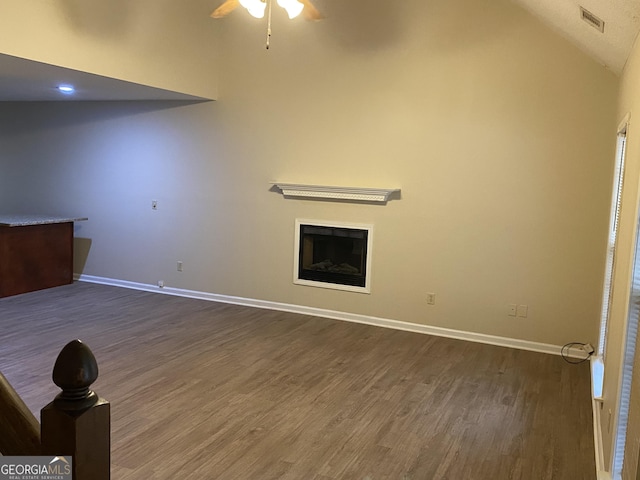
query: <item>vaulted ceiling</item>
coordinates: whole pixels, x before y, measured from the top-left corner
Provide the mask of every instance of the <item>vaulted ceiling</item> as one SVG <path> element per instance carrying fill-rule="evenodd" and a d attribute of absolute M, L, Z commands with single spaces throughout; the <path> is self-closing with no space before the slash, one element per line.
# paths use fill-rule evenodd
<path fill-rule="evenodd" d="M 523 7 L 536 16 L 544 23 L 575 44 L 581 49 L 617 74 L 621 73 L 640 28 L 640 0 L 511 0 Z M 604 32 L 599 31 L 581 18 L 580 6 L 604 22 Z"/>
<path fill-rule="evenodd" d="M 510 0 L 521 6 L 593 58 L 617 74 L 621 73 L 640 29 L 640 0 Z M 57 100 L 62 98 L 52 90 L 50 79 L 68 77 L 86 86 L 83 94 L 75 96 L 74 100 L 186 99 L 183 95 L 137 85 L 35 62 L 31 62 L 0 54 L 0 101 L 11 101 Z M 605 23 L 603 33 L 582 19 L 580 6 Z M 212 1 L 210 8 L 214 8 L 219 2 Z M 330 0 L 318 0 L 319 4 Z"/>

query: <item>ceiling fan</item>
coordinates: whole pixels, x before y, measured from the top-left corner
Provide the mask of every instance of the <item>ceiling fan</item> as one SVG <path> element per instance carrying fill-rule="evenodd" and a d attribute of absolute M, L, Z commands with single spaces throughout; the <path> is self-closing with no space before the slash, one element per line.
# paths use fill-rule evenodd
<path fill-rule="evenodd" d="M 262 19 L 267 3 L 270 7 L 271 0 L 227 0 L 211 13 L 211 17 L 216 18 L 221 18 L 226 16 L 240 5 L 247 9 L 252 16 Z M 324 18 L 322 14 L 317 10 L 310 0 L 277 0 L 278 5 L 286 10 L 291 19 L 302 13 L 303 17 L 308 20 L 320 20 Z"/>

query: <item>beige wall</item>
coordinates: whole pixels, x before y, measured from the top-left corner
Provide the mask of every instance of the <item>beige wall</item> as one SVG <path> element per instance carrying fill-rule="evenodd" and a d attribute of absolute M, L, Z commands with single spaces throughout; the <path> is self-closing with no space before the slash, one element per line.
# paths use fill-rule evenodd
<path fill-rule="evenodd" d="M 609 430 L 608 413 L 611 410 L 614 421 L 618 413 L 620 378 L 620 372 L 627 319 L 631 270 L 634 256 L 638 213 L 638 180 L 640 176 L 640 132 L 638 128 L 638 119 L 640 115 L 640 92 L 637 87 L 640 80 L 640 46 L 637 42 L 626 64 L 620 84 L 620 93 L 618 103 L 618 120 L 622 121 L 626 115 L 631 115 L 627 135 L 626 165 L 621 212 L 613 294 L 614 298 L 611 310 L 605 369 L 604 399 L 602 413 L 603 442 L 605 449 L 605 461 L 607 466 L 611 460 L 611 451 L 613 447 L 613 428 Z M 635 480 L 640 436 L 640 397 L 639 382 L 640 368 L 636 367 L 634 373 L 629 424 L 623 473 L 623 479 Z"/>
<path fill-rule="evenodd" d="M 319 2 L 328 18 L 321 23 L 288 22 L 275 10 L 271 50 L 264 50 L 265 25 L 238 11 L 222 21 L 219 102 L 202 104 L 135 104 L 15 105 L 0 109 L 0 169 L 0 200 L 6 208 L 77 213 L 91 218 L 78 226 L 77 266 L 85 274 L 153 284 L 162 278 L 169 286 L 322 308 L 559 345 L 572 341 L 596 342 L 613 158 L 617 78 L 509 1 L 399 1 L 396 9 L 376 8 L 367 0 L 344 2 Z M 292 285 L 294 221 L 296 217 L 375 224 L 372 293 L 367 295 Z M 402 198 L 384 206 L 284 199 L 269 189 L 271 181 L 402 188 Z M 507 316 L 507 303 L 529 304 L 528 319 Z M 426 291 L 438 294 L 435 307 L 426 305 Z M 177 260 L 184 261 L 184 273 L 176 272 Z M 152 198 L 160 201 L 157 212 L 150 209 Z"/>
<path fill-rule="evenodd" d="M 206 98 L 217 98 L 216 52 L 214 46 L 218 44 L 218 25 L 208 15 L 213 7 L 210 1 L 196 0 L 181 2 L 166 0 L 38 0 L 22 1 L 0 0 L 0 53 L 150 86 Z"/>

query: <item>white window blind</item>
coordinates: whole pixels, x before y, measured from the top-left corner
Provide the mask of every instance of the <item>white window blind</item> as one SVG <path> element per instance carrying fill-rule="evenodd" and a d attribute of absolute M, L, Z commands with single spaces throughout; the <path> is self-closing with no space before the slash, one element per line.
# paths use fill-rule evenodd
<path fill-rule="evenodd" d="M 615 256 L 623 187 L 626 141 L 626 124 L 619 132 L 617 137 L 616 160 L 615 166 L 609 231 L 606 260 L 600 328 L 600 332 L 597 353 L 604 361 L 606 348 L 606 340 L 610 309 L 612 298 L 612 284 L 615 266 Z"/>
<path fill-rule="evenodd" d="M 614 447 L 613 468 L 613 478 L 619 478 L 623 467 L 631 393 L 631 389 L 636 342 L 638 333 L 638 325 L 640 318 L 640 227 L 636 235 L 636 248 L 633 266 L 633 278 L 629 298 L 629 309 L 624 342 L 622 371 Z"/>

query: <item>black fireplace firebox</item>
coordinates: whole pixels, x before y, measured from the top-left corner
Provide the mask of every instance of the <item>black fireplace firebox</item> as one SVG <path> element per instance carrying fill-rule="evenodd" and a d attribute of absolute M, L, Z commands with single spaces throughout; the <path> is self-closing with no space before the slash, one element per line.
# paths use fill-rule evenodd
<path fill-rule="evenodd" d="M 299 238 L 298 279 L 364 288 L 366 285 L 368 237 L 370 232 L 366 229 L 362 229 L 334 226 L 299 224 Z"/>

